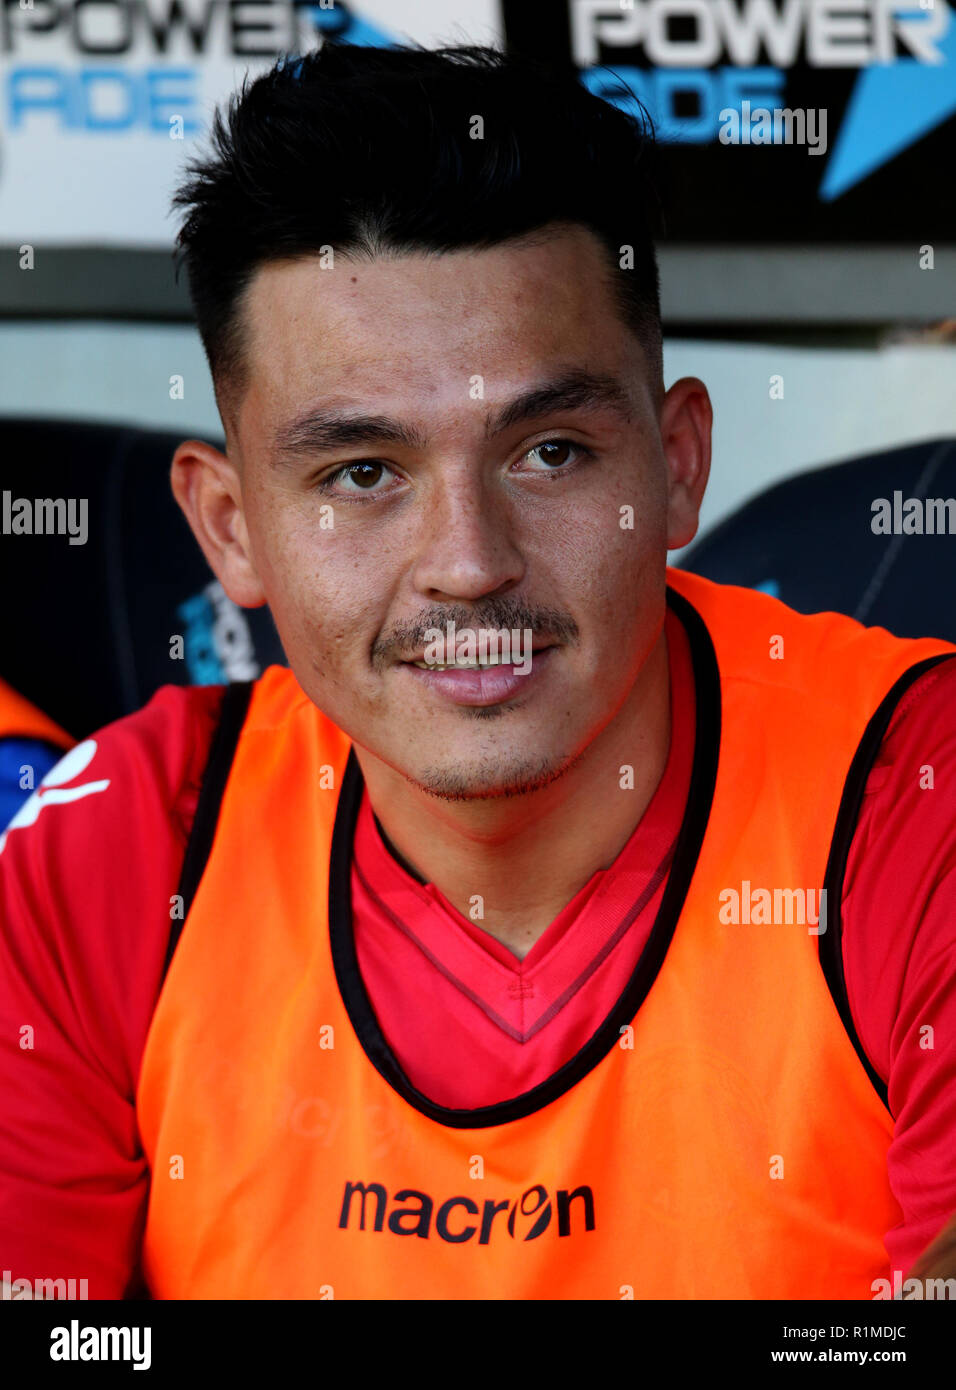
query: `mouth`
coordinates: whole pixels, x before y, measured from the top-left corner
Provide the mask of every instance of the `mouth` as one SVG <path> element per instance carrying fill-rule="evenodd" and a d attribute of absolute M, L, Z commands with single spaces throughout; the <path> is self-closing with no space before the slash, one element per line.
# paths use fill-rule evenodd
<path fill-rule="evenodd" d="M 517 663 L 513 660 L 503 661 L 499 655 L 490 655 L 484 660 L 463 661 L 442 664 L 425 662 L 421 654 L 398 663 L 398 668 L 405 670 L 421 689 L 453 705 L 464 706 L 490 706 L 512 701 L 530 692 L 551 666 L 556 645 L 543 645 L 531 650 L 532 661 Z"/>
<path fill-rule="evenodd" d="M 411 657 L 400 659 L 399 664 L 415 666 L 419 669 L 429 671 L 462 670 L 482 670 L 500 666 L 512 666 L 516 664 L 513 659 L 505 659 L 499 654 L 488 653 L 484 659 L 464 660 L 445 662 L 425 661 L 423 651 Z M 554 644 L 543 643 L 537 646 L 533 645 L 529 654 L 532 658 L 540 653 L 551 649 Z"/>

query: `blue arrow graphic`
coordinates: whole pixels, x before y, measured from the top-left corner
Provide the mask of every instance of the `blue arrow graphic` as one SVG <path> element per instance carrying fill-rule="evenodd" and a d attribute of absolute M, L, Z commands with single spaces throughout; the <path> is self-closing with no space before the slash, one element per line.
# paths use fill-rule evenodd
<path fill-rule="evenodd" d="M 832 201 L 942 123 L 956 111 L 956 24 L 945 0 L 935 0 L 947 9 L 948 29 L 936 47 L 945 56 L 941 64 L 926 64 L 915 58 L 900 59 L 892 63 L 871 66 L 860 73 L 852 93 L 839 134 L 818 193 L 821 201 Z M 941 177 L 952 178 L 952 169 L 941 171 Z"/>
<path fill-rule="evenodd" d="M 357 16 L 343 5 L 336 4 L 331 10 L 313 6 L 308 7 L 308 13 L 318 29 L 325 29 L 351 44 L 365 46 L 390 47 L 395 41 L 392 37 L 376 26 Z"/>

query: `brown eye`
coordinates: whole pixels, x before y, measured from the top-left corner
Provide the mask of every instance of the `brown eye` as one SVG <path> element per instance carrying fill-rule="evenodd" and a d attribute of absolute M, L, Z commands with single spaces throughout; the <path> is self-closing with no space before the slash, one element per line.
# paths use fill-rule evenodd
<path fill-rule="evenodd" d="M 546 443 L 540 443 L 534 447 L 541 452 L 542 463 L 552 464 L 557 463 L 567 463 L 567 453 L 570 446 L 564 439 L 555 439 Z M 534 453 L 535 449 L 530 450 Z"/>
<path fill-rule="evenodd" d="M 382 475 L 382 464 L 373 462 L 363 462 L 348 466 L 341 476 L 350 478 L 362 489 L 370 489 L 379 481 Z"/>
<path fill-rule="evenodd" d="M 328 496 L 359 501 L 358 493 L 366 493 L 369 499 L 386 496 L 392 489 L 378 485 L 388 479 L 395 480 L 396 474 L 385 462 L 369 459 L 343 465 L 317 483 L 316 487 L 319 492 Z"/>
<path fill-rule="evenodd" d="M 542 442 L 528 450 L 524 458 L 530 458 L 536 454 L 545 466 L 542 471 L 558 469 L 570 463 L 574 463 L 578 457 L 587 457 L 590 453 L 584 446 L 570 440 L 561 438 Z"/>

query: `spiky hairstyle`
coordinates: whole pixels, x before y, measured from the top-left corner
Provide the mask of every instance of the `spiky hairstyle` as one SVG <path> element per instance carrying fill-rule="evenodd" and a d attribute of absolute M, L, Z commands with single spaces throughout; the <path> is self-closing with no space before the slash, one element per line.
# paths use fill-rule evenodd
<path fill-rule="evenodd" d="M 565 220 L 591 229 L 606 248 L 608 274 L 622 318 L 644 347 L 652 373 L 661 375 L 660 285 L 653 242 L 660 218 L 651 126 L 586 91 L 572 70 L 555 70 L 529 58 L 473 45 L 430 50 L 415 46 L 364 47 L 331 40 L 302 58 L 281 57 L 270 71 L 251 81 L 248 77 L 213 118 L 210 155 L 192 160 L 172 204 L 187 211 L 175 245 L 176 275 L 185 262 L 192 302 L 224 421 L 247 387 L 249 366 L 240 300 L 259 268 L 271 261 L 316 255 L 326 245 L 347 259 L 370 259 L 385 254 L 486 248 Z"/>

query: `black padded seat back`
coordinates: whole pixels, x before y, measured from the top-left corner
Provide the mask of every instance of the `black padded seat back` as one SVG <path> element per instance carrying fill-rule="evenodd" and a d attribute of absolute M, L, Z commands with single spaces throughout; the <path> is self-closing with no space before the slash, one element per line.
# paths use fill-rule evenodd
<path fill-rule="evenodd" d="M 189 435 L 110 424 L 8 417 L 0 420 L 0 488 L 10 495 L 0 513 L 11 518 L 17 499 L 74 499 L 73 528 L 79 530 L 81 500 L 86 499 L 87 536 L 84 544 L 72 543 L 68 534 L 0 534 L 0 575 L 7 598 L 0 655 L 0 676 L 77 738 L 141 707 L 164 684 L 209 684 L 256 677 L 270 663 L 288 664 L 267 607 L 241 610 L 228 599 L 211 570 L 173 496 L 168 475 L 174 450 Z M 183 659 L 177 659 L 175 637 L 182 637 Z"/>

